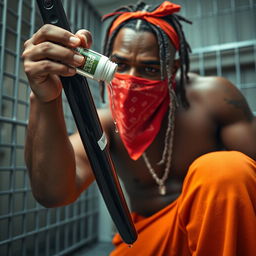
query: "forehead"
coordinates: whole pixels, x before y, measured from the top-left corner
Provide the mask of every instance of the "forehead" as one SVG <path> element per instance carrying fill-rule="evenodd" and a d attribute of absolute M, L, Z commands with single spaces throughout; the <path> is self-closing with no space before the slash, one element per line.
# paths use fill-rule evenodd
<path fill-rule="evenodd" d="M 139 31 L 139 32 L 129 28 L 122 28 L 118 33 L 113 43 L 112 53 L 120 52 L 123 54 L 137 54 L 146 56 L 150 57 L 159 58 L 159 49 L 158 42 L 156 37 L 152 32 L 144 31 Z"/>

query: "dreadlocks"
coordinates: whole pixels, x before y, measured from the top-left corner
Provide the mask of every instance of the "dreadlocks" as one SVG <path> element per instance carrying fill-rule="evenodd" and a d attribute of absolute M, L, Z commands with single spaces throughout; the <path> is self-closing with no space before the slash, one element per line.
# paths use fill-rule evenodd
<path fill-rule="evenodd" d="M 114 40 L 121 28 L 129 28 L 133 29 L 137 31 L 148 31 L 154 33 L 159 43 L 159 47 L 160 65 L 161 69 L 162 79 L 164 74 L 167 74 L 168 83 L 170 91 L 172 85 L 171 81 L 172 77 L 170 62 L 173 57 L 175 57 L 170 54 L 175 52 L 169 38 L 163 30 L 159 27 L 140 19 L 131 19 L 124 22 L 117 27 L 109 37 L 109 32 L 115 20 L 120 14 L 109 24 L 104 43 L 104 54 L 108 57 L 111 53 L 112 49 Z M 174 29 L 178 35 L 180 44 L 179 50 L 180 66 L 180 78 L 177 84 L 176 93 L 179 102 L 185 107 L 189 106 L 185 93 L 185 86 L 188 79 L 189 65 L 189 57 L 190 47 L 186 40 L 185 36 L 183 32 L 181 21 L 192 23 L 181 16 L 176 14 L 172 14 L 163 18 L 163 19 L 171 25 Z M 159 5 L 152 7 L 147 5 L 143 2 L 140 2 L 136 5 L 132 5 L 121 7 L 114 12 L 127 12 L 146 11 L 151 12 L 160 6 Z"/>

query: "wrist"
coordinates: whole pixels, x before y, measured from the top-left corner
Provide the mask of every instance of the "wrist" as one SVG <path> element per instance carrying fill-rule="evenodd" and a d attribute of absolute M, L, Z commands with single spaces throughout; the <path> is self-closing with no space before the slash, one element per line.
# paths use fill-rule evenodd
<path fill-rule="evenodd" d="M 62 100 L 61 93 L 56 97 L 55 97 L 52 99 L 50 99 L 44 100 L 39 97 L 31 90 L 30 97 L 30 102 L 31 104 L 36 103 L 42 105 L 52 104 L 53 103 L 57 101 Z"/>

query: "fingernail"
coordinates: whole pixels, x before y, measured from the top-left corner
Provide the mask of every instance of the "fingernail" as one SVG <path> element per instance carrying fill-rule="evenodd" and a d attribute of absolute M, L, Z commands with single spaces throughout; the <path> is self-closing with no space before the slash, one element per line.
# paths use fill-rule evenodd
<path fill-rule="evenodd" d="M 84 58 L 83 56 L 75 54 L 73 57 L 74 61 L 78 64 L 81 64 L 83 62 Z"/>
<path fill-rule="evenodd" d="M 71 36 L 69 39 L 71 43 L 76 45 L 76 44 L 80 43 L 80 39 L 76 37 Z"/>
<path fill-rule="evenodd" d="M 88 47 L 88 41 L 85 35 L 84 38 L 86 47 Z"/>

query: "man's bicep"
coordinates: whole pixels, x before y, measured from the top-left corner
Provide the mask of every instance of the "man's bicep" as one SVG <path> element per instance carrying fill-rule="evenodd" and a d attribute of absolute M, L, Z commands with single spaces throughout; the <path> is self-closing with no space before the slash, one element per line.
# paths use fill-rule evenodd
<path fill-rule="evenodd" d="M 88 159 L 84 148 L 79 134 L 77 131 L 76 133 L 70 136 L 70 141 L 73 147 L 76 163 L 76 179 L 77 187 L 80 192 L 80 193 L 88 187 L 94 180 L 94 176 Z"/>
<path fill-rule="evenodd" d="M 235 150 L 240 151 L 244 153 L 252 158 L 256 160 L 256 116 L 249 121 L 242 120 L 225 126 L 221 129 L 221 135 L 224 146 L 227 150 Z"/>

